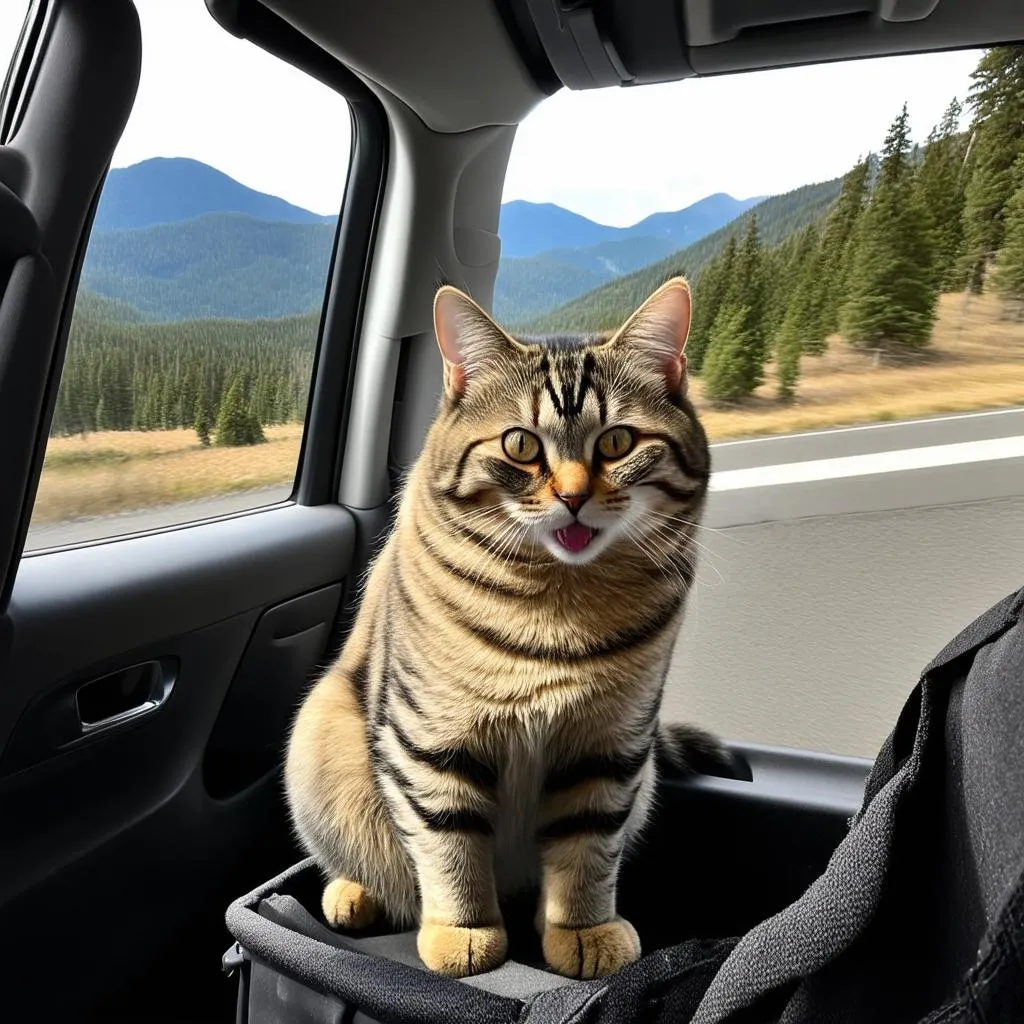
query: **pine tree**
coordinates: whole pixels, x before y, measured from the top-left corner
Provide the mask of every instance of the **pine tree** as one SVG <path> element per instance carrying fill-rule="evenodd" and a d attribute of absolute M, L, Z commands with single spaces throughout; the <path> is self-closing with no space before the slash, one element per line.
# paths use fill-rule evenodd
<path fill-rule="evenodd" d="M 781 344 L 784 331 L 797 341 L 800 353 L 818 355 L 826 350 L 826 334 L 823 327 L 827 285 L 823 245 L 819 241 L 818 225 L 811 224 L 800 234 L 794 256 L 794 265 L 784 312 L 776 332 L 776 348 Z"/>
<path fill-rule="evenodd" d="M 201 446 L 205 448 L 210 446 L 211 442 L 211 435 L 209 421 L 205 402 L 200 396 L 197 400 L 193 417 L 194 428 Z"/>
<path fill-rule="evenodd" d="M 711 331 L 730 286 L 737 253 L 735 237 L 730 236 L 723 251 L 704 268 L 696 282 L 693 299 L 693 320 L 686 347 L 688 368 L 691 373 L 700 374 L 708 351 Z"/>
<path fill-rule="evenodd" d="M 177 391 L 174 377 L 168 372 L 164 377 L 160 393 L 159 427 L 166 429 L 172 429 L 177 426 L 180 418 L 180 411 L 177 406 Z"/>
<path fill-rule="evenodd" d="M 751 320 L 749 307 L 723 307 L 713 326 L 702 378 L 706 396 L 719 401 L 737 401 L 750 395 L 762 381 L 763 364 L 756 340 L 750 337 L 748 326 Z"/>
<path fill-rule="evenodd" d="M 996 251 L 1002 247 L 1004 229 L 1003 212 L 1013 191 L 1013 166 L 1024 144 L 1024 45 L 995 47 L 986 52 L 972 76 L 973 82 L 969 102 L 974 111 L 970 144 L 970 176 L 965 189 L 964 226 L 964 255 L 960 268 L 960 278 L 972 291 L 982 291 L 986 268 Z"/>
<path fill-rule="evenodd" d="M 216 444 L 220 446 L 242 446 L 263 443 L 266 439 L 257 415 L 251 396 L 247 396 L 247 382 L 240 376 L 236 376 L 221 401 L 216 422 Z"/>
<path fill-rule="evenodd" d="M 820 244 L 807 263 L 801 282 L 803 293 L 800 312 L 801 351 L 805 354 L 819 356 L 827 351 L 829 335 L 837 329 L 837 325 L 833 327 L 832 288 L 840 295 L 845 294 L 847 274 L 845 268 L 839 281 L 829 281 L 825 250 Z"/>
<path fill-rule="evenodd" d="M 998 255 L 993 273 L 994 288 L 1003 298 L 1017 306 L 1018 316 L 1024 308 L 1024 151 L 1015 161 L 1014 170 L 1015 189 L 1004 209 L 1004 244 Z"/>
<path fill-rule="evenodd" d="M 766 314 L 767 308 L 764 274 L 763 248 L 761 244 L 756 215 L 751 215 L 745 236 L 736 253 L 735 267 L 723 305 L 733 310 L 742 308 L 746 310 L 744 332 L 751 347 L 751 358 L 760 360 L 762 366 L 767 356 Z"/>
<path fill-rule="evenodd" d="M 217 446 L 242 446 L 250 444 L 251 426 L 244 390 L 244 384 L 241 377 L 235 377 L 220 403 L 215 428 Z"/>
<path fill-rule="evenodd" d="M 847 340 L 857 345 L 884 347 L 921 347 L 929 342 L 938 296 L 932 266 L 933 239 L 927 213 L 915 188 L 910 157 L 909 120 L 906 105 L 887 133 L 877 184 L 869 205 L 858 225 L 855 254 L 847 287 L 848 299 L 841 312 L 841 328 Z"/>
<path fill-rule="evenodd" d="M 962 257 L 966 138 L 958 129 L 963 106 L 955 98 L 945 112 L 941 121 L 930 133 L 916 180 L 921 200 L 929 215 L 935 242 L 934 253 L 934 270 L 937 288 L 941 291 L 958 288 L 962 283 L 958 270 Z"/>
<path fill-rule="evenodd" d="M 775 339 L 785 316 L 789 303 L 802 272 L 804 232 L 788 235 L 779 245 L 765 251 L 763 265 L 763 278 L 766 298 L 765 331 L 767 337 Z"/>
<path fill-rule="evenodd" d="M 803 345 L 801 320 L 803 311 L 800 303 L 795 302 L 790 307 L 783 321 L 776 340 L 777 393 L 780 400 L 786 402 L 793 400 L 800 369 L 800 358 Z"/>
<path fill-rule="evenodd" d="M 258 409 L 255 393 L 250 400 L 247 411 L 247 444 L 251 445 L 256 444 L 264 443 L 266 439 Z"/>
<path fill-rule="evenodd" d="M 819 323 L 808 322 L 805 326 L 823 351 L 825 339 L 839 328 L 839 311 L 846 297 L 846 286 L 851 267 L 856 228 L 864 208 L 868 192 L 869 158 L 858 162 L 844 177 L 841 192 L 825 223 L 817 269 L 820 290 L 815 304 L 819 311 Z"/>

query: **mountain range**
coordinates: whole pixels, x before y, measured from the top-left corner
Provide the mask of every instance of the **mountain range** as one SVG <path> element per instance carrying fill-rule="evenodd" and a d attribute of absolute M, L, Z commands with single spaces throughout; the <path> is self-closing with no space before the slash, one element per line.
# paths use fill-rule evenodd
<path fill-rule="evenodd" d="M 336 220 L 247 187 L 206 164 L 186 158 L 155 158 L 109 173 L 99 204 L 83 270 L 82 289 L 109 300 L 106 309 L 132 309 L 131 317 L 164 322 L 204 317 L 275 317 L 309 312 L 321 304 Z M 499 319 L 516 324 L 534 318 L 625 274 L 650 265 L 718 230 L 759 202 L 758 198 L 739 200 L 719 192 L 679 211 L 654 214 L 629 227 L 606 226 L 553 204 L 515 201 L 502 205 L 500 224 L 503 252 L 496 283 L 494 309 Z"/>
<path fill-rule="evenodd" d="M 184 221 L 207 214 L 228 212 L 247 215 L 262 220 L 307 224 L 331 222 L 334 218 L 322 216 L 289 203 L 282 199 L 244 186 L 226 174 L 202 162 L 186 158 L 152 158 L 128 167 L 110 170 L 102 192 L 93 227 L 94 232 L 139 228 Z"/>
<path fill-rule="evenodd" d="M 731 234 L 741 235 L 744 226 L 733 221 L 666 258 L 614 279 L 553 309 L 549 308 L 520 326 L 533 333 L 552 333 L 601 330 L 616 327 L 652 292 L 669 277 L 681 272 L 693 280 L 704 265 L 722 250 Z M 842 185 L 842 178 L 836 178 L 829 181 L 802 186 L 787 193 L 767 198 L 750 209 L 750 214 L 757 217 L 760 238 L 766 246 L 771 247 L 823 216 L 838 196 Z"/>

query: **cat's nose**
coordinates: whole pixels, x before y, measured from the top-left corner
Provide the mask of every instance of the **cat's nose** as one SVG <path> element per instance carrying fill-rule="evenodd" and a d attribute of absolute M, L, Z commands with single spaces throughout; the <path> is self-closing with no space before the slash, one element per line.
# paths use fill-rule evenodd
<path fill-rule="evenodd" d="M 558 492 L 556 496 L 575 514 L 577 513 L 590 496 L 589 490 L 586 492 L 564 493 Z"/>

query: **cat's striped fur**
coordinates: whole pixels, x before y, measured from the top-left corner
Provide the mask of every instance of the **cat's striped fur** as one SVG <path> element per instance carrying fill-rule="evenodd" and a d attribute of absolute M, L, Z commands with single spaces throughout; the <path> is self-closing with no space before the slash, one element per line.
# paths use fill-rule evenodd
<path fill-rule="evenodd" d="M 616 877 L 623 850 L 648 815 L 656 773 L 655 748 L 664 675 L 692 576 L 695 534 L 711 470 L 706 437 L 685 394 L 685 338 L 689 322 L 689 290 L 681 278 L 660 288 L 613 338 L 512 340 L 463 294 L 444 287 L 434 304 L 437 333 L 445 360 L 445 391 L 438 415 L 405 486 L 395 528 L 370 573 L 358 620 L 340 657 L 309 695 L 295 723 L 286 767 L 289 802 L 298 833 L 329 876 L 322 909 L 332 924 L 358 928 L 382 909 L 396 924 L 420 923 L 419 951 L 427 966 L 457 976 L 492 968 L 506 955 L 498 895 L 541 882 L 538 922 L 548 963 L 560 972 L 583 978 L 607 974 L 640 954 L 636 932 L 616 914 Z M 690 729 L 664 745 L 661 753 L 680 763 L 691 753 L 727 772 L 730 758 L 710 736 Z M 519 462 L 506 451 L 508 433 L 518 429 L 541 441 L 536 459 Z M 602 457 L 597 438 L 619 425 L 628 428 L 632 445 L 622 457 Z M 521 456 L 534 442 L 513 434 Z"/>

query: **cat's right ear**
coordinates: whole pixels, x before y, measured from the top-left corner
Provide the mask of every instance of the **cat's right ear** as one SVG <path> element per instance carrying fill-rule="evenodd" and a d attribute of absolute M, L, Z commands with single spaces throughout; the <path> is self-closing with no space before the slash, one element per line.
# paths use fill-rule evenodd
<path fill-rule="evenodd" d="M 485 364 L 494 360 L 502 350 L 515 346 L 515 342 L 499 327 L 483 309 L 468 296 L 453 286 L 445 285 L 436 292 L 433 309 L 435 332 L 444 363 L 444 386 L 446 395 L 452 399 L 461 398 L 471 384 L 474 376 Z"/>

